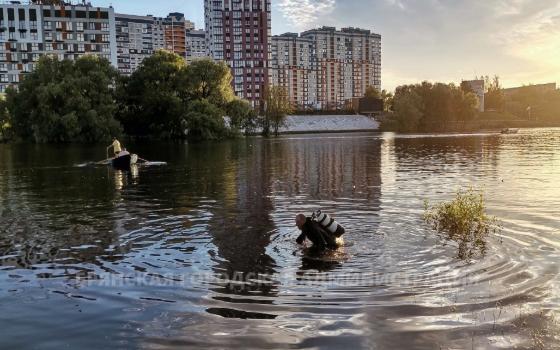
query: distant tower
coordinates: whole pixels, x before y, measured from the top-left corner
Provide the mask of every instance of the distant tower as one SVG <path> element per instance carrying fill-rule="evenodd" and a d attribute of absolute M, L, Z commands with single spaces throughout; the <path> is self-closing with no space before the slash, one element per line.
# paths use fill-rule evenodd
<path fill-rule="evenodd" d="M 216 60 L 224 60 L 231 69 L 233 77 L 233 87 L 237 96 L 249 100 L 256 107 L 261 106 L 269 82 L 268 71 L 270 59 L 271 25 L 271 0 L 205 0 L 206 39 L 208 50 L 208 56 Z"/>

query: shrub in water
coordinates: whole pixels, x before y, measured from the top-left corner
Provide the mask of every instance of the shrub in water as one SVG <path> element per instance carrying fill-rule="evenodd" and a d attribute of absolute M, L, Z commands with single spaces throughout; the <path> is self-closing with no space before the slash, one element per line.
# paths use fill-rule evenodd
<path fill-rule="evenodd" d="M 429 202 L 425 200 L 425 207 L 424 220 L 428 224 L 441 235 L 446 239 L 454 241 L 458 243 L 458 257 L 461 259 L 470 258 L 479 252 L 482 256 L 486 250 L 486 239 L 490 234 L 498 232 L 500 228 L 499 221 L 494 217 L 486 214 L 485 200 L 482 191 L 478 191 L 472 188 L 465 190 L 459 190 L 453 200 L 441 203 L 431 206 Z"/>

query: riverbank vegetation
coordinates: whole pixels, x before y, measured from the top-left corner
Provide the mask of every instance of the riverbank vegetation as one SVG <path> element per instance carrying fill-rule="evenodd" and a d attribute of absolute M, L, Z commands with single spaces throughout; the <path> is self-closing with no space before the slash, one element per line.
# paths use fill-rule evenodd
<path fill-rule="evenodd" d="M 483 192 L 472 188 L 465 190 L 459 190 L 452 200 L 432 205 L 426 200 L 424 218 L 425 222 L 441 236 L 458 244 L 458 258 L 463 259 L 467 259 L 479 254 L 484 254 L 486 250 L 488 236 L 498 232 L 500 228 L 499 221 L 495 217 L 487 215 L 485 200 Z"/>
<path fill-rule="evenodd" d="M 51 56 L 41 57 L 34 71 L 24 77 L 17 90 L 12 88 L 7 89 L 5 102 L 0 102 L 0 124 L 2 128 L 2 138 L 12 135 L 18 139 L 41 143 L 74 142 L 96 142 L 108 140 L 112 136 L 126 135 L 136 137 L 167 139 L 216 139 L 254 132 L 267 118 L 259 118 L 249 102 L 236 98 L 231 85 L 232 77 L 229 68 L 224 64 L 208 59 L 197 60 L 189 64 L 181 57 L 168 51 L 160 50 L 145 60 L 131 76 L 121 76 L 107 60 L 91 55 L 84 56 L 74 61 L 57 59 Z M 272 90 L 267 100 L 274 109 L 269 111 L 265 110 L 265 115 L 270 116 L 275 131 L 281 123 L 288 110 L 284 108 L 284 99 L 275 101 L 283 95 Z"/>
<path fill-rule="evenodd" d="M 485 96 L 485 112 L 478 112 L 478 100 L 467 83 L 458 87 L 452 84 L 434 83 L 424 82 L 420 84 L 399 86 L 396 90 L 395 95 L 391 100 L 391 106 L 390 111 L 386 112 L 381 122 L 381 131 L 412 132 L 457 132 L 508 128 L 560 126 L 560 91 L 535 85 L 530 85 L 515 89 L 504 90 L 501 85 L 500 80 L 498 76 L 492 77 L 481 77 L 485 82 L 486 89 Z"/>
<path fill-rule="evenodd" d="M 411 132 L 424 132 L 445 131 L 450 129 L 457 124 L 464 124 L 476 117 L 478 100 L 472 92 L 466 92 L 462 89 L 452 84 L 434 83 L 424 82 L 420 84 L 399 86 L 395 92 L 392 102 L 393 113 L 382 122 L 382 129 L 388 131 Z"/>

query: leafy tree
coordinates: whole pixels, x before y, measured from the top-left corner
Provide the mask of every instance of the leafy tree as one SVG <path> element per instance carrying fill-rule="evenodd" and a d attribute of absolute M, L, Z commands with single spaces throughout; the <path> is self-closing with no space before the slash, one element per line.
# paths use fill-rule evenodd
<path fill-rule="evenodd" d="M 114 118 L 116 106 L 114 89 L 118 73 L 110 64 L 108 60 L 91 55 L 86 55 L 74 61 L 64 60 L 60 61 L 55 57 L 45 56 L 40 59 L 35 70 L 24 78 L 17 89 L 7 89 L 7 104 L 12 120 L 14 131 L 20 138 L 40 142 L 94 142 L 109 139 L 111 135 L 120 134 L 120 125 Z"/>
<path fill-rule="evenodd" d="M 377 99 L 381 98 L 381 95 L 379 91 L 373 86 L 367 86 L 364 95 L 364 97 L 368 98 L 372 98 Z"/>
<path fill-rule="evenodd" d="M 264 117 L 262 121 L 262 125 L 263 135 L 268 136 L 272 128 L 276 137 L 279 133 L 280 126 L 284 126 L 286 114 L 292 113 L 292 109 L 288 94 L 285 88 L 278 86 L 270 86 L 267 91 L 266 94 L 265 108 Z"/>
<path fill-rule="evenodd" d="M 399 131 L 407 132 L 422 131 L 430 131 L 450 129 L 449 123 L 465 122 L 475 117 L 476 113 L 477 99 L 475 95 L 471 93 L 466 93 L 461 89 L 452 84 L 444 84 L 440 83 L 432 84 L 424 81 L 422 84 L 400 86 L 396 90 L 393 104 L 394 116 L 385 123 L 384 128 L 386 129 L 386 124 L 392 125 Z"/>
<path fill-rule="evenodd" d="M 231 85 L 232 77 L 230 68 L 223 62 L 218 63 L 210 59 L 199 59 L 191 63 L 186 70 L 186 77 L 185 81 L 188 98 L 190 100 L 198 100 L 205 99 L 219 107 L 225 107 L 227 103 L 231 102 L 234 98 L 234 93 Z"/>
<path fill-rule="evenodd" d="M 485 78 L 485 84 L 487 87 L 487 91 L 485 95 L 485 108 L 490 109 L 494 109 L 500 111 L 504 110 L 505 103 L 505 99 L 501 85 L 497 75 L 490 79 L 487 75 Z"/>
<path fill-rule="evenodd" d="M 191 103 L 185 116 L 187 129 L 187 134 L 189 138 L 196 139 L 219 139 L 226 135 L 226 129 L 223 117 L 224 115 L 224 111 L 204 98 Z"/>
<path fill-rule="evenodd" d="M 419 128 L 420 122 L 423 116 L 423 108 L 424 110 L 423 102 L 419 94 L 415 91 L 407 86 L 404 87 L 399 90 L 398 88 L 396 93 L 393 108 L 398 131 L 409 132 L 417 131 Z"/>
<path fill-rule="evenodd" d="M 228 104 L 226 108 L 227 114 L 230 118 L 230 126 L 234 132 L 239 132 L 242 128 L 245 132 L 245 134 L 249 134 L 253 133 L 256 127 L 257 118 L 257 114 L 250 104 L 250 103 L 244 100 L 239 99 L 235 99 Z"/>
<path fill-rule="evenodd" d="M 383 101 L 384 111 L 388 111 L 392 109 L 393 101 L 393 95 L 391 92 L 387 92 L 385 89 L 381 91 L 381 93 L 380 97 Z"/>
<path fill-rule="evenodd" d="M 139 136 L 149 136 L 167 138 L 179 138 L 184 137 L 185 124 L 184 120 L 185 108 L 185 101 L 187 97 L 186 87 L 186 63 L 184 59 L 175 53 L 163 50 L 158 50 L 152 56 L 145 59 L 137 70 L 127 79 L 121 80 L 119 85 L 122 90 L 119 94 L 122 105 L 119 117 L 127 134 Z"/>
<path fill-rule="evenodd" d="M 6 99 L 4 95 L 0 95 L 0 141 L 6 140 L 10 138 L 11 134 L 11 120 L 9 112 L 8 112 Z"/>

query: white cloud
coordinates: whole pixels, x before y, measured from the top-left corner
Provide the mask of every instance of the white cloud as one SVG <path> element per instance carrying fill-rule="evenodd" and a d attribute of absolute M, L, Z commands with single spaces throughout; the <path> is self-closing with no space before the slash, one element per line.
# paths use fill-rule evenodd
<path fill-rule="evenodd" d="M 288 20 L 293 26 L 299 30 L 305 29 L 312 25 L 316 24 L 320 17 L 331 13 L 334 9 L 336 5 L 336 0 L 278 0 L 276 6 L 284 18 Z"/>

